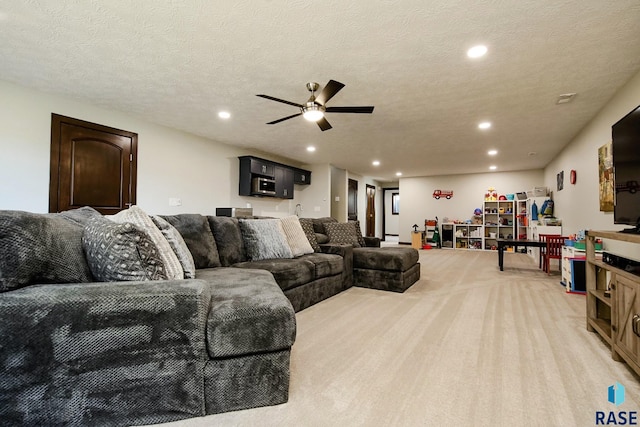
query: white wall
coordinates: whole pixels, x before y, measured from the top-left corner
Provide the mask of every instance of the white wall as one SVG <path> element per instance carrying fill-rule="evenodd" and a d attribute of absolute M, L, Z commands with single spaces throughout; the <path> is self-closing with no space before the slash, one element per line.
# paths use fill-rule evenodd
<path fill-rule="evenodd" d="M 385 206 L 384 210 L 385 214 L 385 233 L 388 235 L 395 235 L 399 234 L 399 215 L 392 215 L 392 197 L 395 192 L 399 194 L 399 190 L 386 190 L 385 193 Z M 402 200 L 400 203 L 400 208 L 402 205 Z"/>
<path fill-rule="evenodd" d="M 400 192 L 402 199 L 399 220 L 399 238 L 400 242 L 410 243 L 412 227 L 415 223 L 419 226 L 419 230 L 424 230 L 424 219 L 433 219 L 437 216 L 441 225 L 445 218 L 463 220 L 470 219 L 475 208 L 482 208 L 485 193 L 489 187 L 494 187 L 499 194 L 509 194 L 529 190 L 536 186 L 541 186 L 544 181 L 544 173 L 542 169 L 518 172 L 498 172 L 477 174 L 408 178 L 400 179 L 399 184 Z M 455 195 L 449 200 L 442 198 L 437 200 L 431 196 L 436 189 L 453 191 Z"/>
<path fill-rule="evenodd" d="M 556 174 L 564 170 L 564 189 L 560 191 L 554 191 L 555 211 L 563 221 L 563 231 L 574 233 L 581 229 L 619 230 L 626 227 L 614 225 L 613 220 L 613 212 L 607 213 L 599 212 L 598 173 L 598 148 L 611 140 L 611 126 L 620 119 L 640 104 L 640 72 L 617 93 L 597 115 L 551 163 L 545 168 L 545 181 L 551 188 L 556 189 Z M 577 181 L 575 185 L 569 184 L 569 171 L 574 168 L 577 172 Z"/>
<path fill-rule="evenodd" d="M 48 212 L 51 112 L 138 133 L 138 181 L 137 204 L 150 213 L 166 214 L 188 212 L 214 215 L 216 207 L 244 207 L 250 204 L 254 209 L 254 214 L 281 216 L 294 213 L 299 193 L 304 186 L 296 186 L 296 200 L 284 200 L 238 196 L 239 155 L 260 155 L 142 120 L 134 116 L 109 110 L 0 81 L 0 145 L 2 152 L 0 159 L 0 208 L 41 212 Z M 167 204 L 170 197 L 181 198 L 182 206 L 172 207 Z M 311 187 L 317 192 L 328 191 L 321 183 L 316 191 L 314 181 L 318 177 L 313 174 Z M 323 214 L 329 210 L 318 203 Z M 281 159 L 269 159 L 289 163 Z M 321 172 L 319 182 L 323 181 Z"/>
<path fill-rule="evenodd" d="M 327 164 L 321 165 L 303 165 L 302 168 L 312 171 L 311 185 L 306 186 L 298 185 L 295 186 L 295 195 L 297 202 L 301 204 L 301 217 L 312 218 L 326 217 L 331 215 L 331 204 L 330 200 L 331 188 L 331 167 Z"/>
<path fill-rule="evenodd" d="M 556 189 L 556 174 L 564 170 L 564 190 L 554 192 L 555 214 L 563 220 L 563 234 L 572 234 L 582 229 L 609 230 L 618 230 L 629 227 L 613 224 L 613 212 L 605 213 L 599 211 L 598 174 L 598 161 L 597 154 L 598 148 L 611 140 L 611 126 L 640 104 L 640 72 L 618 91 L 618 92 L 574 139 L 545 169 L 545 181 L 550 188 Z M 632 258 L 640 260 L 640 250 L 637 246 L 610 242 L 605 242 L 605 249 Z M 577 171 L 577 182 L 572 186 L 568 181 L 569 172 L 572 168 Z"/>
<path fill-rule="evenodd" d="M 347 222 L 348 206 L 347 199 L 348 185 L 347 172 L 343 169 L 338 168 L 334 166 L 331 166 L 331 209 L 330 207 L 331 216 L 341 222 Z M 360 193 L 360 188 L 358 190 Z"/>

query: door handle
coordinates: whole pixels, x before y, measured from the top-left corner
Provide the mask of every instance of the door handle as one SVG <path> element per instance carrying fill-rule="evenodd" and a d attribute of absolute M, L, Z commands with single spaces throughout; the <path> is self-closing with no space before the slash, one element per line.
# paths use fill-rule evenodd
<path fill-rule="evenodd" d="M 636 314 L 635 313 L 632 319 L 632 328 L 633 332 L 635 335 L 640 337 L 640 330 L 639 326 L 640 322 L 640 315 Z"/>

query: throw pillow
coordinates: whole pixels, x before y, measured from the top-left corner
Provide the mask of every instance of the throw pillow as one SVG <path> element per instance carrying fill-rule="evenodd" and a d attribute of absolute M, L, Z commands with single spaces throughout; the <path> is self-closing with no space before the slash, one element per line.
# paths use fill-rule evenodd
<path fill-rule="evenodd" d="M 346 244 L 350 244 L 354 247 L 360 247 L 360 246 L 355 228 L 355 224 L 352 222 L 342 223 L 338 223 L 328 222 L 323 224 L 329 238 L 330 243 Z"/>
<path fill-rule="evenodd" d="M 354 220 L 356 221 L 349 221 L 354 223 L 355 228 L 358 241 L 361 247 L 366 247 L 366 243 L 363 237 L 359 220 Z"/>
<path fill-rule="evenodd" d="M 60 214 L 39 214 L 20 211 L 0 210 L 0 276 L 0 292 L 12 290 L 35 284 L 72 283 L 91 282 L 93 279 L 83 251 L 82 242 L 83 226 L 68 220 Z"/>
<path fill-rule="evenodd" d="M 240 220 L 240 225 L 246 253 L 249 260 L 254 261 L 266 259 L 292 258 L 293 256 L 279 219 L 260 219 L 258 220 Z"/>
<path fill-rule="evenodd" d="M 294 257 L 315 252 L 308 239 L 303 229 L 297 216 L 293 215 L 279 219 L 292 253 Z"/>
<path fill-rule="evenodd" d="M 95 279 L 102 282 L 115 281 L 159 280 L 167 279 L 165 268 L 157 248 L 147 233 L 139 229 L 131 223 L 117 223 L 105 218 L 91 218 L 86 226 L 82 238 L 82 242 L 89 266 Z"/>
<path fill-rule="evenodd" d="M 180 214 L 161 217 L 176 228 L 183 238 L 193 257 L 196 269 L 209 268 L 221 267 L 219 254 L 215 240 L 206 217 L 199 214 Z"/>
<path fill-rule="evenodd" d="M 165 272 L 168 279 L 184 279 L 184 273 L 180 262 L 167 241 L 161 232 L 156 226 L 148 215 L 140 208 L 134 205 L 129 208 L 109 217 L 113 221 L 120 224 L 127 223 L 131 223 L 147 234 L 151 239 L 158 250 L 159 255 L 165 267 Z"/>
<path fill-rule="evenodd" d="M 211 216 L 207 216 L 210 228 L 215 239 L 221 265 L 227 267 L 237 263 L 247 261 L 243 240 L 238 218 L 234 217 Z"/>
<path fill-rule="evenodd" d="M 196 278 L 196 270 L 193 258 L 184 240 L 175 227 L 159 216 L 153 216 L 152 219 L 167 241 L 181 264 L 184 274 L 184 279 Z"/>
<path fill-rule="evenodd" d="M 316 238 L 316 233 L 314 232 L 313 223 L 312 219 L 308 218 L 300 218 L 299 221 L 306 236 L 308 240 L 315 252 L 321 252 L 321 247 L 320 249 L 319 243 Z"/>

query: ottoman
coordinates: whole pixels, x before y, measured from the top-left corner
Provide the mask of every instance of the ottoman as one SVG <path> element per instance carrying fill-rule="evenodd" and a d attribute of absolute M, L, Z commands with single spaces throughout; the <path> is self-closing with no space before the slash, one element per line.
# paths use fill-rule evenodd
<path fill-rule="evenodd" d="M 418 251 L 413 248 L 388 247 L 378 248 L 353 248 L 354 286 L 398 292 L 403 292 L 420 278 L 420 268 Z"/>

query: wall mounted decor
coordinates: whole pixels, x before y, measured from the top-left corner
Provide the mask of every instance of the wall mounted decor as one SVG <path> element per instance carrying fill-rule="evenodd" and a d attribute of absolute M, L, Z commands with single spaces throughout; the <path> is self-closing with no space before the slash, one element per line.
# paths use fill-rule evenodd
<path fill-rule="evenodd" d="M 614 180 L 613 169 L 612 146 L 612 142 L 610 141 L 598 149 L 599 199 L 600 211 L 607 212 L 613 212 L 614 208 Z"/>
<path fill-rule="evenodd" d="M 561 172 L 557 174 L 557 191 L 561 191 L 563 189 L 564 183 L 564 171 L 561 171 Z"/>

